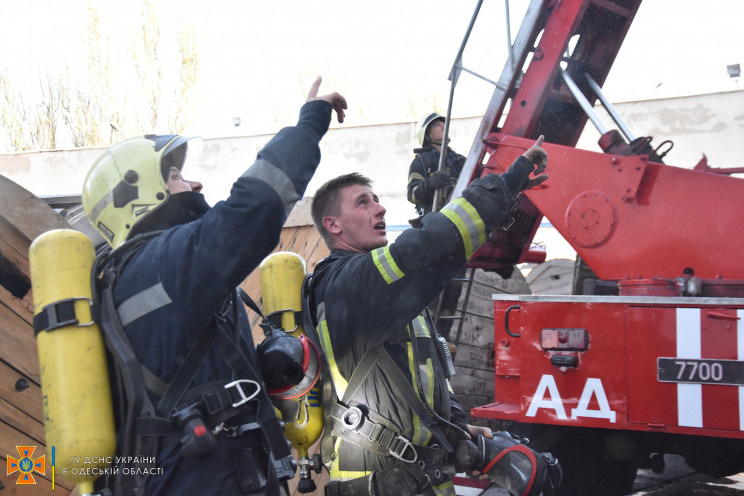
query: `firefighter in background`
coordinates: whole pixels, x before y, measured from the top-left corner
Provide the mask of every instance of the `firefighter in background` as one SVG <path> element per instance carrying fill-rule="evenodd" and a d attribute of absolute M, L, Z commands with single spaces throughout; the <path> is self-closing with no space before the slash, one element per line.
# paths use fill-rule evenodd
<path fill-rule="evenodd" d="M 433 205 L 435 191 L 439 190 L 438 204 L 436 210 L 438 210 L 447 203 L 464 165 L 465 157 L 446 146 L 445 150 L 446 155 L 443 169 L 438 171 L 445 124 L 445 117 L 437 113 L 432 113 L 422 118 L 418 124 L 417 137 L 420 147 L 414 149 L 415 157 L 409 168 L 407 195 L 408 200 L 415 205 L 418 218 L 410 220 L 413 227 L 419 227 L 421 217 L 427 213 L 434 210 Z"/>
<path fill-rule="evenodd" d="M 324 399 L 325 426 L 323 459 L 329 466 L 331 481 L 326 486 L 326 496 L 375 495 L 454 495 L 454 487 L 446 470 L 461 440 L 469 441 L 471 436 L 483 443 L 494 437 L 489 428 L 472 426 L 448 383 L 454 369 L 445 344 L 422 314 L 423 309 L 486 239 L 489 232 L 503 221 L 521 190 L 544 182 L 547 157 L 538 140 L 503 176 L 489 175 L 475 181 L 442 210 L 423 217 L 421 229 L 407 229 L 389 247 L 386 239 L 385 212 L 366 177 L 351 173 L 329 181 L 316 192 L 312 206 L 313 222 L 332 253 L 317 265 L 308 288 L 308 304 L 332 379 L 334 396 Z M 330 447 L 333 457 L 324 450 Z"/>
<path fill-rule="evenodd" d="M 258 374 L 256 351 L 245 309 L 236 296 L 236 288 L 277 244 L 283 223 L 296 201 L 301 198 L 320 161 L 319 142 L 329 127 L 333 109 L 342 123 L 347 101 L 337 92 L 317 97 L 321 79 L 316 79 L 296 125 L 282 129 L 258 154 L 257 159 L 233 184 L 229 197 L 210 208 L 201 193 L 202 185 L 181 175 L 186 160 L 194 159 L 193 140 L 175 135 L 149 135 L 124 141 L 108 149 L 93 165 L 84 182 L 83 203 L 89 220 L 114 249 L 102 272 L 116 274 L 112 292 L 117 318 L 143 371 L 147 393 L 143 401 L 153 403 L 156 412 L 149 419 L 118 417 L 117 432 L 119 455 L 154 457 L 154 463 L 145 465 L 153 474 L 144 482 L 126 474 L 113 483 L 116 494 L 174 495 L 179 494 L 222 495 L 251 494 L 272 496 L 287 493 L 286 482 L 296 470 L 283 431 Z M 123 396 L 114 394 L 115 410 L 123 408 Z"/>
<path fill-rule="evenodd" d="M 442 170 L 438 170 L 446 118 L 437 113 L 430 113 L 419 122 L 417 136 L 421 148 L 414 149 L 415 157 L 409 168 L 407 195 L 409 201 L 415 205 L 418 216 L 409 221 L 414 228 L 420 227 L 422 217 L 432 211 L 435 191 L 439 190 L 437 211 L 447 203 L 464 165 L 465 158 L 447 146 L 445 161 Z M 456 312 L 458 299 L 462 290 L 461 279 L 465 278 L 465 268 L 461 269 L 437 297 L 428 305 L 433 311 L 437 329 L 445 338 L 450 339 L 450 330 L 454 322 L 452 318 Z"/>

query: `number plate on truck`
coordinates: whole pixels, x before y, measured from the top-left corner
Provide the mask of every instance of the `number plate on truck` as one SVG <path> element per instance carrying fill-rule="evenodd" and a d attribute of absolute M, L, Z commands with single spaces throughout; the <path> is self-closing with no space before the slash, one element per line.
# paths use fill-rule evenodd
<path fill-rule="evenodd" d="M 661 357 L 657 358 L 658 381 L 663 382 L 687 383 L 732 385 L 744 386 L 744 361 L 707 359 L 688 359 L 680 358 Z"/>

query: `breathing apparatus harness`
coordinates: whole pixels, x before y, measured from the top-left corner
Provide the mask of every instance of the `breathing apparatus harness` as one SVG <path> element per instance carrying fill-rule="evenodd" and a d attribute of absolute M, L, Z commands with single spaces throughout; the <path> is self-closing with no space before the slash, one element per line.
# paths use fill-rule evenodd
<path fill-rule="evenodd" d="M 333 481 L 326 484 L 326 496 L 383 496 L 389 494 L 413 496 L 428 486 L 435 486 L 450 479 L 443 469 L 452 463 L 458 471 L 478 470 L 488 475 L 500 487 L 507 489 L 511 496 L 552 496 L 562 480 L 562 472 L 557 460 L 549 453 L 540 453 L 528 446 L 529 441 L 504 431 L 495 432 L 492 440 L 480 434 L 474 438 L 465 430 L 438 415 L 421 397 L 415 389 L 422 390 L 420 378 L 417 372 L 413 372 L 414 386 L 405 376 L 382 344 L 366 352 L 352 373 L 343 397 L 339 399 L 328 379 L 323 382 L 323 402 L 326 428 L 331 427 L 331 434 L 324 435 L 322 442 L 323 463 L 328 467 L 334 454 L 334 438 L 340 438 L 364 449 L 382 456 L 390 456 L 396 459 L 396 464 L 366 476 L 346 481 Z M 404 437 L 389 420 L 369 409 L 350 405 L 351 401 L 376 363 L 382 366 L 401 397 L 436 439 L 435 446 L 419 446 Z M 306 333 L 320 350 L 313 297 L 315 278 L 340 257 L 329 256 L 317 265 L 314 273 L 308 274 L 303 282 L 302 297 Z M 426 314 L 439 361 L 447 380 L 455 373 L 453 362 L 445 339 L 437 333 L 427 308 Z M 411 345 L 414 362 L 418 364 L 418 350 L 416 333 L 411 331 Z M 323 377 L 330 378 L 328 362 L 324 354 L 322 360 Z M 445 437 L 444 426 L 460 436 Z M 442 407 L 448 412 L 452 407 L 447 396 Z"/>
<path fill-rule="evenodd" d="M 241 487 L 247 492 L 264 488 L 272 494 L 279 491 L 279 480 L 292 478 L 296 467 L 280 421 L 276 417 L 272 404 L 256 370 L 237 344 L 239 340 L 237 325 L 233 330 L 226 319 L 228 311 L 237 311 L 237 292 L 227 298 L 192 346 L 170 383 L 164 382 L 140 363 L 127 336 L 113 300 L 113 288 L 124 267 L 145 244 L 163 231 L 139 234 L 112 252 L 106 245 L 97 255 L 92 272 L 94 303 L 107 347 L 112 390 L 119 406 L 116 416 L 118 453 L 128 456 L 155 457 L 162 447 L 177 442 L 181 444 L 181 455 L 186 458 L 205 456 L 217 446 L 216 436 L 222 433 L 232 438 L 250 432 L 259 437 L 267 451 L 268 467 L 258 467 L 258 458 L 246 451 L 236 455 L 234 462 Z M 189 387 L 208 352 L 212 348 L 217 350 L 239 380 L 217 381 L 194 387 Z M 120 477 L 105 482 L 118 495 L 143 494 L 148 475 Z M 241 412 L 255 411 L 255 421 L 237 425 L 229 425 Z"/>
<path fill-rule="evenodd" d="M 398 462 L 389 468 L 375 472 L 368 476 L 341 482 L 329 482 L 326 486 L 326 494 L 339 495 L 410 494 L 404 490 L 409 489 L 411 495 L 417 494 L 420 488 L 438 484 L 449 479 L 444 472 L 449 454 L 455 451 L 451 441 L 445 434 L 445 426 L 460 434 L 463 439 L 471 437 L 466 431 L 438 415 L 420 396 L 416 389 L 422 390 L 418 372 L 413 373 L 417 386 L 412 385 L 382 344 L 366 352 L 352 373 L 342 399 L 338 398 L 329 379 L 325 379 L 323 387 L 323 403 L 326 429 L 331 428 L 331 433 L 323 435 L 322 444 L 323 463 L 328 467 L 334 455 L 333 444 L 336 437 L 381 456 L 391 456 Z M 353 399 L 376 363 L 387 371 L 387 377 L 399 392 L 400 396 L 437 440 L 437 444 L 430 446 L 418 446 L 401 434 L 393 422 L 368 408 L 351 405 Z M 307 275 L 303 283 L 302 300 L 306 333 L 320 350 L 313 294 L 315 278 L 340 257 L 330 256 L 316 266 L 315 272 Z M 444 365 L 445 375 L 448 379 L 454 371 L 445 341 L 436 332 L 429 321 L 440 362 Z M 419 360 L 415 332 L 411 332 L 411 339 L 415 361 Z M 323 377 L 330 378 L 329 365 L 324 354 L 322 360 Z M 450 411 L 451 406 L 448 395 L 444 400 L 444 410 Z"/>

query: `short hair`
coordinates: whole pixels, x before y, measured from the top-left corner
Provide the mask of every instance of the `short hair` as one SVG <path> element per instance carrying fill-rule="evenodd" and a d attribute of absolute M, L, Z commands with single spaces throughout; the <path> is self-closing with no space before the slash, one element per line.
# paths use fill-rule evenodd
<path fill-rule="evenodd" d="M 332 237 L 323 224 L 323 219 L 328 216 L 338 216 L 340 213 L 340 191 L 347 186 L 360 185 L 370 187 L 373 181 L 359 173 L 354 172 L 348 174 L 342 175 L 328 181 L 317 190 L 313 198 L 311 206 L 311 215 L 316 229 L 320 234 L 327 247 L 332 248 Z"/>

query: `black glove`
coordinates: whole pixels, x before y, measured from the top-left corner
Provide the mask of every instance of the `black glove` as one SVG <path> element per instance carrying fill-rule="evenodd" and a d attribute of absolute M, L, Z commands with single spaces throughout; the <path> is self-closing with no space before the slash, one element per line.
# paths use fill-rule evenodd
<path fill-rule="evenodd" d="M 530 175 L 536 168 L 530 160 L 520 155 L 513 163 L 505 173 L 501 176 L 504 180 L 511 194 L 516 197 L 518 193 L 525 189 L 530 182 Z"/>
<path fill-rule="evenodd" d="M 502 176 L 513 196 L 524 190 L 538 186 L 547 180 L 549 175 L 545 174 L 548 162 L 548 156 L 545 150 L 541 147 L 545 137 L 541 135 L 531 147 L 521 156 L 517 158 L 507 171 Z M 534 177 L 529 177 L 534 171 Z"/>
<path fill-rule="evenodd" d="M 475 180 L 463 191 L 462 196 L 475 207 L 486 226 L 488 230 L 498 227 L 505 219 L 514 205 L 514 196 L 510 193 L 510 189 L 501 176 L 494 174 L 489 174 Z"/>
<path fill-rule="evenodd" d="M 452 184 L 453 180 L 449 172 L 445 170 L 438 170 L 432 174 L 429 178 L 425 180 L 424 187 L 432 191 L 448 186 Z"/>

